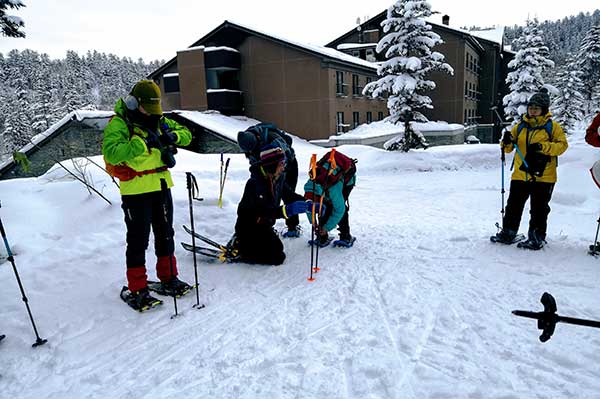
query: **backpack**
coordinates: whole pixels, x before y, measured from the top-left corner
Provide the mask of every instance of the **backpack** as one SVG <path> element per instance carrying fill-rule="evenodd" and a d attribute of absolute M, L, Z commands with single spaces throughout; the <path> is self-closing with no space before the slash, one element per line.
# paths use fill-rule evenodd
<path fill-rule="evenodd" d="M 553 125 L 552 123 L 552 119 L 549 119 L 545 125 L 544 124 L 544 129 L 547 133 L 549 137 L 549 140 L 552 141 L 552 129 Z M 522 129 L 527 129 L 525 122 L 521 120 L 517 128 L 517 139 Z"/>
<path fill-rule="evenodd" d="M 520 169 L 525 172 L 537 177 L 541 177 L 543 174 L 547 164 L 550 161 L 551 157 L 546 155 L 531 153 L 528 152 L 525 157 L 525 161 L 521 164 Z M 547 133 L 549 137 L 549 141 L 552 141 L 553 134 L 552 130 L 553 126 L 552 119 L 549 119 L 544 126 L 544 129 Z M 517 127 L 517 140 L 520 133 L 524 128 L 528 133 L 530 129 L 527 126 L 524 121 L 521 120 Z M 526 162 L 529 168 L 524 167 Z M 556 163 L 558 167 L 558 157 L 556 157 L 557 161 Z M 514 157 L 513 159 L 513 165 L 514 163 Z"/>
<path fill-rule="evenodd" d="M 358 161 L 347 156 L 333 149 L 326 153 L 316 164 L 316 172 L 313 180 L 325 190 L 332 186 L 342 179 L 345 186 L 349 185 L 356 172 L 356 164 Z"/>

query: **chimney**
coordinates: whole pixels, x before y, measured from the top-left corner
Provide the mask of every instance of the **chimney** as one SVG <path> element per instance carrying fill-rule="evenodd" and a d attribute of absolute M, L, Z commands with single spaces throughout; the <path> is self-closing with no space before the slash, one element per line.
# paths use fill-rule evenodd
<path fill-rule="evenodd" d="M 449 21 L 450 19 L 449 15 L 443 15 L 442 19 L 442 23 L 447 26 L 449 25 Z"/>

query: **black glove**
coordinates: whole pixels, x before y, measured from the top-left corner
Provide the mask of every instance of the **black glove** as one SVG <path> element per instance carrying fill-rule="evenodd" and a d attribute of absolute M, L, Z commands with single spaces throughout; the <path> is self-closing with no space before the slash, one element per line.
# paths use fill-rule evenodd
<path fill-rule="evenodd" d="M 541 152 L 542 148 L 542 144 L 540 143 L 532 143 L 534 144 L 530 144 L 527 148 L 527 152 L 530 153 Z"/>
<path fill-rule="evenodd" d="M 165 131 L 164 133 L 159 136 L 159 140 L 162 145 L 162 146 L 166 146 L 174 144 L 177 140 L 178 138 L 176 134 L 171 131 Z"/>
<path fill-rule="evenodd" d="M 154 133 L 148 133 L 147 137 L 144 138 L 144 141 L 149 150 L 151 148 L 156 148 L 160 149 L 161 145 L 158 135 Z"/>
<path fill-rule="evenodd" d="M 505 130 L 502 139 L 502 143 L 507 146 L 513 143 L 511 132 L 509 130 Z"/>

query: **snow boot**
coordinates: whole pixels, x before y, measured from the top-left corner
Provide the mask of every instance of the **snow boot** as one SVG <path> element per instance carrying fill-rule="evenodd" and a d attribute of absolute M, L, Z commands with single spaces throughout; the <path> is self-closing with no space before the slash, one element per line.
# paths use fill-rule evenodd
<path fill-rule="evenodd" d="M 315 245 L 319 247 L 319 248 L 323 248 L 329 245 L 333 240 L 333 237 L 323 236 L 322 237 L 318 237 L 314 240 L 309 240 L 308 242 L 310 246 L 314 246 Z"/>
<path fill-rule="evenodd" d="M 508 245 L 513 244 L 522 240 L 526 237 L 522 234 L 517 234 L 517 232 L 513 230 L 506 229 L 506 230 L 503 229 L 495 235 L 490 237 L 490 241 L 496 243 L 500 243 Z"/>
<path fill-rule="evenodd" d="M 127 286 L 123 286 L 120 295 L 121 299 L 130 306 L 130 307 L 139 312 L 143 312 L 150 309 L 160 305 L 164 302 L 158 299 L 151 296 L 149 292 L 148 288 L 144 288 L 138 291 L 134 292 L 130 291 Z"/>
<path fill-rule="evenodd" d="M 528 240 L 520 242 L 516 245 L 520 248 L 534 250 L 539 250 L 543 248 L 546 243 L 544 237 L 535 230 L 530 230 L 528 234 Z"/>
<path fill-rule="evenodd" d="M 297 238 L 301 236 L 301 231 L 300 226 L 297 226 L 293 228 L 288 228 L 288 230 L 281 235 L 285 238 Z"/>
<path fill-rule="evenodd" d="M 148 289 L 160 295 L 169 296 L 174 296 L 179 297 L 183 296 L 191 291 L 193 287 L 186 283 L 178 279 L 178 277 L 172 277 L 169 281 L 165 282 L 158 282 L 148 281 Z"/>
<path fill-rule="evenodd" d="M 354 243 L 356 240 L 356 238 L 349 235 L 350 236 L 340 236 L 340 239 L 333 242 L 333 246 L 336 247 L 343 247 L 348 248 L 352 247 Z"/>

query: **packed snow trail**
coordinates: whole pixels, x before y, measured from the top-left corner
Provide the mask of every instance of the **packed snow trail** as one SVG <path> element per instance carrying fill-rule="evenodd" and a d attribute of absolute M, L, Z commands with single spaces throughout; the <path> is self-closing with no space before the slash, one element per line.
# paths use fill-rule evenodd
<path fill-rule="evenodd" d="M 195 397 L 242 398 L 600 398 L 600 330 L 560 324 L 549 343 L 540 344 L 535 321 L 511 316 L 513 309 L 542 310 L 538 299 L 545 290 L 555 296 L 560 314 L 600 320 L 600 260 L 585 254 L 595 231 L 600 195 L 586 171 L 599 154 L 575 139 L 559 165 L 559 180 L 552 200 L 547 248 L 534 252 L 488 242 L 501 216 L 499 154 L 496 146 L 456 146 L 404 154 L 388 153 L 358 145 L 339 149 L 358 159 L 358 184 L 351 195 L 350 231 L 358 238 L 353 248 L 321 248 L 315 282 L 308 282 L 310 255 L 308 221 L 302 218 L 303 237 L 284 240 L 288 259 L 279 267 L 211 262 L 199 257 L 200 299 L 207 307 L 194 310 L 195 294 L 178 299 L 181 316 L 172 320 L 172 300 L 165 297 L 163 307 L 139 315 L 117 298 L 124 281 L 124 225 L 117 191 L 100 174 L 94 176 L 115 205 L 110 207 L 56 170 L 41 178 L 1 181 L 2 216 L 41 336 L 50 340 L 43 348 L 31 349 L 32 333 L 12 272 L 6 263 L 0 265 L 2 315 L 1 332 L 7 335 L 0 348 L 0 393 L 14 398 L 180 398 L 182 394 Z M 196 230 L 222 243 L 233 233 L 237 206 L 248 171 L 244 158 L 233 154 L 222 210 L 216 206 L 218 191 L 218 155 L 198 155 L 181 150 L 174 176 L 175 225 L 179 269 L 183 280 L 193 282 L 193 257 L 177 243 L 191 240 L 180 226 L 189 223 L 184 171 L 195 171 L 204 201 L 194 203 Z M 299 147 L 300 170 L 306 170 L 311 151 L 324 152 L 321 148 Z M 155 278 L 153 255 L 147 255 L 149 278 Z M 520 229 L 527 230 L 528 207 Z"/>

